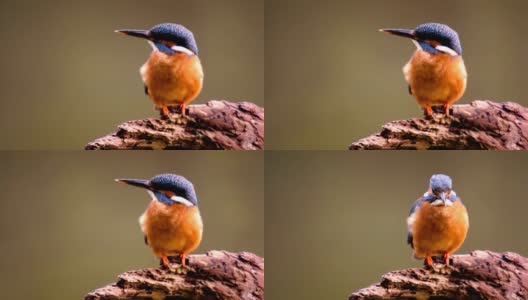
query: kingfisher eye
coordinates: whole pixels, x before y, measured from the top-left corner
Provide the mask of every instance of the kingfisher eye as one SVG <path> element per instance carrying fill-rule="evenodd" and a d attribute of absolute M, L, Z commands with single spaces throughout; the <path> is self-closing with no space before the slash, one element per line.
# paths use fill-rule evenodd
<path fill-rule="evenodd" d="M 172 46 L 176 46 L 176 43 L 175 43 L 171 41 L 160 41 L 161 43 L 165 45 L 169 48 L 174 47 Z"/>
<path fill-rule="evenodd" d="M 175 193 L 174 193 L 170 191 L 161 191 L 161 193 L 162 193 L 169 198 L 173 198 L 171 197 L 175 196 Z"/>
<path fill-rule="evenodd" d="M 425 42 L 429 44 L 433 47 L 436 47 L 440 45 L 440 43 L 436 41 L 432 40 L 425 40 Z"/>

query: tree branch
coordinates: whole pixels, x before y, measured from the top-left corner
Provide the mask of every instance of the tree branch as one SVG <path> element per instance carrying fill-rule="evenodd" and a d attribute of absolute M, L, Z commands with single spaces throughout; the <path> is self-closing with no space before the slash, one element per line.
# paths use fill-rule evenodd
<path fill-rule="evenodd" d="M 118 126 L 118 131 L 114 133 L 91 142 L 85 146 L 85 150 L 123 150 L 142 149 L 146 150 L 181 149 L 228 150 L 262 150 L 264 146 L 264 109 L 252 103 L 246 102 L 237 103 L 213 100 L 205 104 L 188 106 L 189 111 L 188 116 L 184 117 L 177 115 L 170 119 L 151 118 L 126 122 Z"/>
<path fill-rule="evenodd" d="M 453 266 L 449 274 L 445 275 L 428 270 L 415 268 L 390 272 L 382 276 L 381 282 L 360 290 L 350 295 L 348 300 L 367 299 L 371 300 L 390 299 L 505 299 L 511 300 L 522 299 L 528 299 L 528 259 L 511 252 L 499 253 L 488 251 L 475 251 L 467 255 L 459 255 L 453 256 Z"/>
<path fill-rule="evenodd" d="M 120 275 L 117 282 L 91 292 L 85 296 L 84 300 L 123 299 L 166 299 L 219 300 L 224 299 L 243 300 L 264 300 L 264 259 L 254 254 L 246 252 L 234 253 L 223 251 L 211 251 L 203 255 L 190 255 L 188 266 L 174 270 L 156 269 L 152 268 L 140 270 L 129 271 Z"/>
<path fill-rule="evenodd" d="M 381 132 L 355 142 L 349 146 L 349 150 L 378 150 L 401 149 L 421 150 L 434 149 L 451 149 L 462 150 L 466 149 L 481 150 L 528 150 L 528 109 L 512 102 L 499 103 L 478 100 L 468 104 L 454 106 L 450 124 L 440 124 L 440 122 L 422 117 L 396 121 L 385 124 Z"/>

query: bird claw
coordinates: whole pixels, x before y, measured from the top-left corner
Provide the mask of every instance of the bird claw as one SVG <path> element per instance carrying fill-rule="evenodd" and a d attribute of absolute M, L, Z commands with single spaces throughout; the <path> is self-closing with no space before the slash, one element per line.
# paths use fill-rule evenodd
<path fill-rule="evenodd" d="M 168 265 L 163 264 L 162 260 L 161 262 L 160 260 L 160 268 L 166 270 L 170 273 L 178 274 L 179 275 L 185 274 L 190 270 L 189 266 L 188 268 L 189 260 L 187 257 L 185 260 L 186 264 L 184 265 L 183 265 L 179 256 L 170 256 L 166 258 L 168 259 Z"/>
<path fill-rule="evenodd" d="M 445 275 L 450 274 L 453 270 L 453 268 L 451 266 L 443 264 L 438 264 L 437 266 L 433 266 L 433 271 L 440 274 Z"/>
<path fill-rule="evenodd" d="M 437 116 L 433 116 L 432 119 L 433 122 L 436 123 L 444 125 L 450 125 L 453 120 L 453 118 L 449 115 L 435 115 Z"/>
<path fill-rule="evenodd" d="M 424 111 L 425 119 L 430 120 L 433 122 L 431 123 L 436 123 L 444 125 L 449 125 L 453 120 L 451 113 L 447 114 L 446 115 L 445 110 L 443 106 L 442 106 L 440 111 L 440 107 L 435 106 L 430 108 L 432 109 L 428 111 L 426 108 Z M 452 111 L 452 109 L 449 110 Z"/>
<path fill-rule="evenodd" d="M 167 123 L 170 123 L 178 125 L 184 125 L 188 123 L 190 119 L 190 117 L 181 115 L 182 114 L 176 113 L 172 113 L 168 115 L 164 115 L 163 113 L 160 113 L 160 119 L 163 120 L 167 121 Z"/>
<path fill-rule="evenodd" d="M 160 119 L 170 121 L 168 122 L 180 125 L 187 124 L 187 122 L 190 118 L 188 116 L 188 108 L 186 109 L 187 113 L 185 115 L 181 113 L 181 110 L 179 106 L 167 106 L 167 114 L 164 114 L 163 109 L 159 109 L 160 111 Z"/>
<path fill-rule="evenodd" d="M 171 123 L 178 125 L 185 125 L 189 122 L 190 118 L 187 116 L 183 116 L 179 114 L 171 114 L 173 115 L 169 115 L 169 116 L 167 119 L 168 122 Z"/>
<path fill-rule="evenodd" d="M 179 264 L 172 264 L 174 265 L 169 265 L 167 269 L 168 272 L 171 273 L 179 275 L 183 275 L 187 273 L 190 269 L 188 266 Z"/>
<path fill-rule="evenodd" d="M 425 269 L 429 270 L 433 273 L 435 273 L 445 275 L 450 274 L 454 269 L 452 266 L 441 263 L 442 264 L 434 263 L 431 266 L 427 265 L 426 264 Z"/>

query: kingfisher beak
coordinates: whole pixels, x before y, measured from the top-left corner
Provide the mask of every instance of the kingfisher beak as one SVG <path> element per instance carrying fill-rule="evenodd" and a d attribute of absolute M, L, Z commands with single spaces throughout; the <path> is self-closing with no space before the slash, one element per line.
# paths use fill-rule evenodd
<path fill-rule="evenodd" d="M 408 38 L 415 39 L 414 30 L 406 29 L 380 29 L 380 32 L 383 32 L 394 35 Z"/>
<path fill-rule="evenodd" d="M 140 38 L 149 39 L 150 39 L 148 30 L 132 30 L 125 29 L 121 30 L 115 30 L 116 33 L 120 33 L 123 34 Z"/>
<path fill-rule="evenodd" d="M 444 203 L 445 205 L 447 197 L 447 193 L 445 192 L 441 192 L 443 193 L 439 193 L 441 194 L 439 195 L 442 200 Z"/>
<path fill-rule="evenodd" d="M 115 179 L 116 182 L 118 182 L 134 186 L 150 190 L 150 187 L 148 183 L 149 182 L 148 180 L 132 179 Z"/>

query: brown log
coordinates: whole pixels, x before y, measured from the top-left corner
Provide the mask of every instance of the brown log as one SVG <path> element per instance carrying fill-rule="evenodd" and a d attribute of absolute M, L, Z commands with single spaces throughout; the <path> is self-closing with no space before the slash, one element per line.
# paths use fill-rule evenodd
<path fill-rule="evenodd" d="M 476 150 L 528 150 L 528 109 L 512 102 L 498 103 L 490 101 L 477 100 L 469 104 L 452 106 L 452 116 L 447 124 L 441 122 L 437 119 L 428 119 L 424 117 L 395 121 L 385 124 L 381 132 L 355 142 L 349 146 L 349 150 L 384 150 L 397 149 L 426 150 L 430 149 L 459 150 L 471 149 Z"/>
<path fill-rule="evenodd" d="M 98 289 L 86 295 L 84 300 L 123 299 L 166 299 L 219 300 L 223 299 L 242 300 L 264 300 L 264 259 L 254 254 L 246 252 L 234 253 L 223 251 L 211 251 L 203 255 L 192 255 L 188 257 L 189 261 L 187 267 L 177 266 L 174 270 L 174 264 L 172 270 L 156 268 L 129 271 L 119 275 L 117 282 Z"/>
<path fill-rule="evenodd" d="M 370 300 L 391 299 L 504 299 L 512 300 L 528 299 L 528 259 L 512 252 L 499 253 L 488 251 L 475 251 L 467 255 L 453 255 L 453 264 L 448 274 L 442 274 L 434 271 L 421 268 L 414 268 L 390 272 L 382 276 L 381 282 L 360 290 L 350 295 L 348 300 L 366 299 Z"/>
<path fill-rule="evenodd" d="M 250 102 L 232 103 L 234 102 L 212 100 L 204 104 L 188 106 L 188 116 L 182 117 L 178 114 L 173 114 L 170 119 L 150 118 L 125 122 L 118 126 L 118 131 L 91 142 L 85 146 L 85 150 L 130 150 L 134 149 L 147 150 L 177 150 L 190 149 L 195 150 L 199 149 L 208 150 L 264 150 L 264 109 Z"/>

